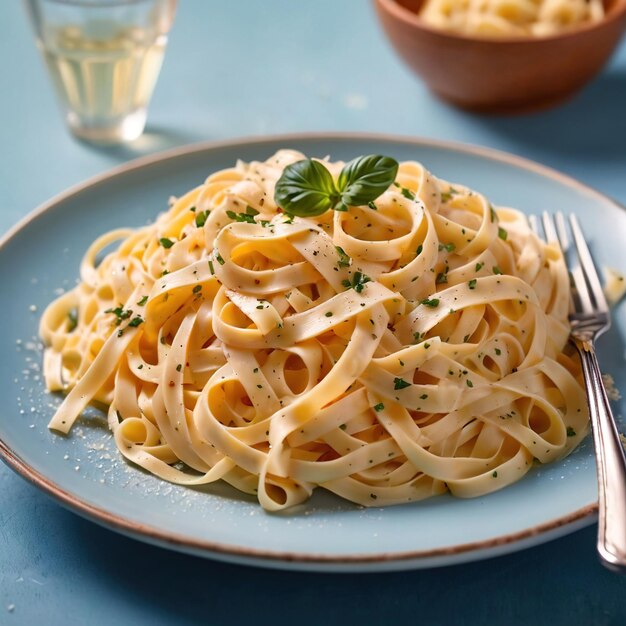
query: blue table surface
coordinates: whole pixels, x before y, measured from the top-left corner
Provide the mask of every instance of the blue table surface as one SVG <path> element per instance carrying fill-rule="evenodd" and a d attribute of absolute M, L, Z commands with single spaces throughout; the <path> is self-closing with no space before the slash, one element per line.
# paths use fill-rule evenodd
<path fill-rule="evenodd" d="M 146 135 L 130 146 L 98 149 L 73 140 L 64 127 L 21 3 L 14 0 L 0 4 L 0 232 L 4 232 L 45 199 L 84 179 L 137 156 L 196 141 L 300 131 L 367 131 L 436 138 L 486 145 L 528 157 L 561 170 L 626 203 L 626 44 L 621 47 L 604 73 L 574 99 L 555 110 L 519 117 L 486 117 L 460 112 L 436 100 L 398 61 L 383 38 L 369 0 L 297 2 L 286 0 L 212 2 L 204 0 L 181 0 L 161 75 L 152 101 Z M 229 565 L 170 552 L 119 536 L 66 511 L 2 465 L 0 469 L 0 624 L 142 624 L 347 623 L 380 624 L 403 619 L 436 624 L 626 624 L 626 579 L 602 569 L 595 555 L 595 525 L 542 546 L 499 558 L 460 566 L 391 574 L 329 575 L 282 572 Z"/>

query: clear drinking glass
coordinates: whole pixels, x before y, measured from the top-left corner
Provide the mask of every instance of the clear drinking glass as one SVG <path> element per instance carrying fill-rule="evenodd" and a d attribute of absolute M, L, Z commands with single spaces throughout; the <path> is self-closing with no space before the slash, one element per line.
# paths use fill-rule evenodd
<path fill-rule="evenodd" d="M 70 130 L 78 137 L 96 143 L 110 144 L 133 140 L 142 134 L 145 126 L 148 105 L 160 70 L 167 41 L 167 34 L 173 22 L 177 0 L 24 0 L 36 33 L 37 44 L 43 55 Z"/>

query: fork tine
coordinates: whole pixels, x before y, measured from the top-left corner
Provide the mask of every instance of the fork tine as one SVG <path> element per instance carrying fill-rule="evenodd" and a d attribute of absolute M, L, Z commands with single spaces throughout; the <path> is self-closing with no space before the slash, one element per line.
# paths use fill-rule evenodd
<path fill-rule="evenodd" d="M 574 214 L 570 214 L 570 224 L 574 240 L 581 264 L 584 275 L 596 302 L 596 308 L 603 312 L 608 312 L 608 305 L 605 298 L 598 274 L 578 221 Z"/>
<path fill-rule="evenodd" d="M 562 213 L 557 213 L 554 219 L 547 212 L 543 212 L 541 221 L 536 215 L 528 215 L 528 222 L 531 229 L 539 238 L 550 241 L 550 243 L 558 247 L 565 261 L 570 279 L 571 296 L 570 301 L 570 313 L 579 309 L 586 313 L 594 313 L 594 308 L 578 256 L 569 254 L 570 248 L 570 243 L 565 225 L 565 221 Z M 547 233 L 544 239 L 541 231 Z"/>
<path fill-rule="evenodd" d="M 538 236 L 541 237 L 541 235 L 539 229 L 539 223 L 536 215 L 532 214 L 527 217 L 529 226 L 534 233 Z"/>
<path fill-rule="evenodd" d="M 555 223 L 559 241 L 563 252 L 567 251 L 570 247 L 570 243 L 567 231 L 565 219 L 563 213 L 559 211 L 555 215 Z"/>
<path fill-rule="evenodd" d="M 588 313 L 593 312 L 594 308 L 581 265 L 579 257 L 575 254 L 575 259 L 567 259 L 568 253 L 570 249 L 570 241 L 568 236 L 566 224 L 564 216 L 562 212 L 556 212 L 554 219 L 557 233 L 562 253 L 567 263 L 574 288 L 573 293 L 574 303 L 577 298 L 583 312 Z"/>
<path fill-rule="evenodd" d="M 546 241 L 549 243 L 559 243 L 553 221 L 551 217 L 545 210 L 542 214 L 542 219 L 544 231 L 546 235 Z"/>

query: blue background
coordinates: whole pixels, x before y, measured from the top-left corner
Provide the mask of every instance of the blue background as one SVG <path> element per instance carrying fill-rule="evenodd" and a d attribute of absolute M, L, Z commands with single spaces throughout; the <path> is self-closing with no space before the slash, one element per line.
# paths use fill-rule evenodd
<path fill-rule="evenodd" d="M 506 150 L 560 169 L 626 203 L 626 47 L 622 47 L 604 73 L 582 93 L 559 109 L 522 117 L 480 117 L 461 112 L 435 100 L 393 55 L 379 29 L 368 0 L 318 0 L 314 2 L 234 0 L 229 2 L 182 0 L 150 111 L 147 134 L 129 147 L 98 149 L 73 140 L 64 127 L 21 4 L 14 0 L 0 4 L 0 232 L 4 231 L 46 199 L 73 184 L 131 158 L 173 146 L 204 140 L 287 132 L 326 130 L 388 132 L 481 144 Z M 121 537 L 65 511 L 2 465 L 0 469 L 0 624 L 137 624 L 350 623 L 378 624 L 396 620 L 440 624 L 626 624 L 626 580 L 601 568 L 595 556 L 595 526 L 531 550 L 474 564 L 395 574 L 328 575 L 279 572 L 228 565 L 173 553 Z"/>

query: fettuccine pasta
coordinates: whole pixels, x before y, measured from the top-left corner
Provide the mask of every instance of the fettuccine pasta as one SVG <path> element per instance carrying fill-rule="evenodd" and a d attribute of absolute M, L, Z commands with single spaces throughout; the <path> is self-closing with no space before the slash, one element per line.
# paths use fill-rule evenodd
<path fill-rule="evenodd" d="M 395 183 L 372 203 L 310 218 L 288 217 L 274 203 L 274 185 L 286 166 L 304 157 L 295 151 L 282 150 L 265 162 L 242 163 L 209 176 L 206 182 L 173 202 L 154 224 L 134 230 L 116 230 L 96 239 L 83 258 L 78 285 L 52 303 L 42 316 L 40 332 L 46 346 L 44 369 L 48 388 L 67 392 L 49 427 L 66 434 L 90 402 L 108 407 L 108 421 L 120 451 L 128 460 L 163 479 L 186 486 L 222 480 L 256 497 L 266 510 L 280 510 L 307 500 L 318 486 L 360 505 L 376 506 L 410 502 L 446 492 L 463 497 L 481 496 L 519 480 L 536 461 L 547 463 L 569 454 L 586 434 L 588 420 L 578 363 L 568 354 L 568 274 L 557 247 L 543 243 L 529 229 L 523 214 L 508 208 L 494 208 L 481 194 L 434 177 L 419 162 L 401 162 Z M 324 162 L 335 177 L 343 164 Z M 99 261 L 104 250 L 117 241 L 119 246 Z"/>
<path fill-rule="evenodd" d="M 425 0 L 419 16 L 432 27 L 470 35 L 489 37 L 530 36 L 546 36 L 555 35 L 572 29 L 586 23 L 600 22 L 605 14 L 603 0 Z"/>

